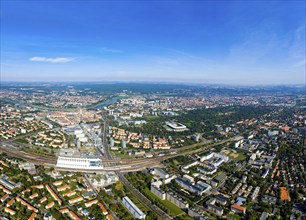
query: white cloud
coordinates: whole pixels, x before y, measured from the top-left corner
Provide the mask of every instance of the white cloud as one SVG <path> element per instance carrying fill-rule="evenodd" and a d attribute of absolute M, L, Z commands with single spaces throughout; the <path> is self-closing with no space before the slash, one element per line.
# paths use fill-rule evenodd
<path fill-rule="evenodd" d="M 29 60 L 33 62 L 40 62 L 57 63 L 66 63 L 71 62 L 75 60 L 75 58 L 65 57 L 58 57 L 54 58 L 44 57 L 31 57 Z"/>
<path fill-rule="evenodd" d="M 116 49 L 105 47 L 101 47 L 103 48 L 100 48 L 101 53 L 102 52 L 117 53 L 124 53 L 124 51 Z"/>

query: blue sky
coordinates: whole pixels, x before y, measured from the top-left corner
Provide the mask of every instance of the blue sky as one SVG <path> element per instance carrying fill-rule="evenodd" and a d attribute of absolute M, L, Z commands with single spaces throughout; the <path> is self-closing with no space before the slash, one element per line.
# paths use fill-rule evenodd
<path fill-rule="evenodd" d="M 157 81 L 244 84 L 299 84 L 305 82 L 305 1 L 156 1 L 82 1 L 1 1 L 1 81 L 103 81 L 107 80 L 128 81 Z"/>

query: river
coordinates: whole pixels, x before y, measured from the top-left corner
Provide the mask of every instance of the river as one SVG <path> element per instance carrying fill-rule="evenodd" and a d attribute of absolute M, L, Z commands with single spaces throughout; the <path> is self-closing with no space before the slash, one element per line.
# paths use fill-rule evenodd
<path fill-rule="evenodd" d="M 120 99 L 120 97 L 115 97 L 106 101 L 101 104 L 99 104 L 96 106 L 89 109 L 97 109 L 95 110 L 103 108 L 114 103 Z"/>
<path fill-rule="evenodd" d="M 6 99 L 0 99 L 0 101 L 3 101 L 12 103 L 20 105 L 28 105 L 35 108 L 41 110 L 43 110 L 54 111 L 59 109 L 52 109 L 45 107 L 33 106 L 29 104 L 25 103 L 21 101 L 12 100 Z M 87 109 L 93 110 L 93 109 L 95 110 L 103 108 L 114 103 L 120 99 L 120 97 L 114 97 L 110 99 L 100 104 L 99 104 L 96 106 L 89 108 Z M 64 108 L 63 110 L 65 110 Z"/>

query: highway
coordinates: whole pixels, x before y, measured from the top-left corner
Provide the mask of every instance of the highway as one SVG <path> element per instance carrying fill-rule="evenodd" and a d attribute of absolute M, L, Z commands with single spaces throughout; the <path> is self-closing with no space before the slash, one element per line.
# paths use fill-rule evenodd
<path fill-rule="evenodd" d="M 109 150 L 107 138 L 107 134 L 109 130 L 107 129 L 109 128 L 108 123 L 107 121 L 104 122 L 103 131 L 103 143 L 105 155 L 106 159 L 110 161 L 113 161 L 113 159 L 111 155 Z"/>

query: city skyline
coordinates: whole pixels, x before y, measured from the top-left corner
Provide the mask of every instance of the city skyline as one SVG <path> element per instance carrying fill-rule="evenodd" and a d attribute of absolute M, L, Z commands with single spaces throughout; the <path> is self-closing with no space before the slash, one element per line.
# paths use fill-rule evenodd
<path fill-rule="evenodd" d="M 17 2 L 2 1 L 1 6 L 1 81 L 139 81 L 236 84 L 302 84 L 305 80 L 305 1 L 283 2 L 251 2 L 245 3 L 237 1 L 217 3 L 211 2 L 123 2 L 117 3 L 92 1 L 88 2 Z"/>

